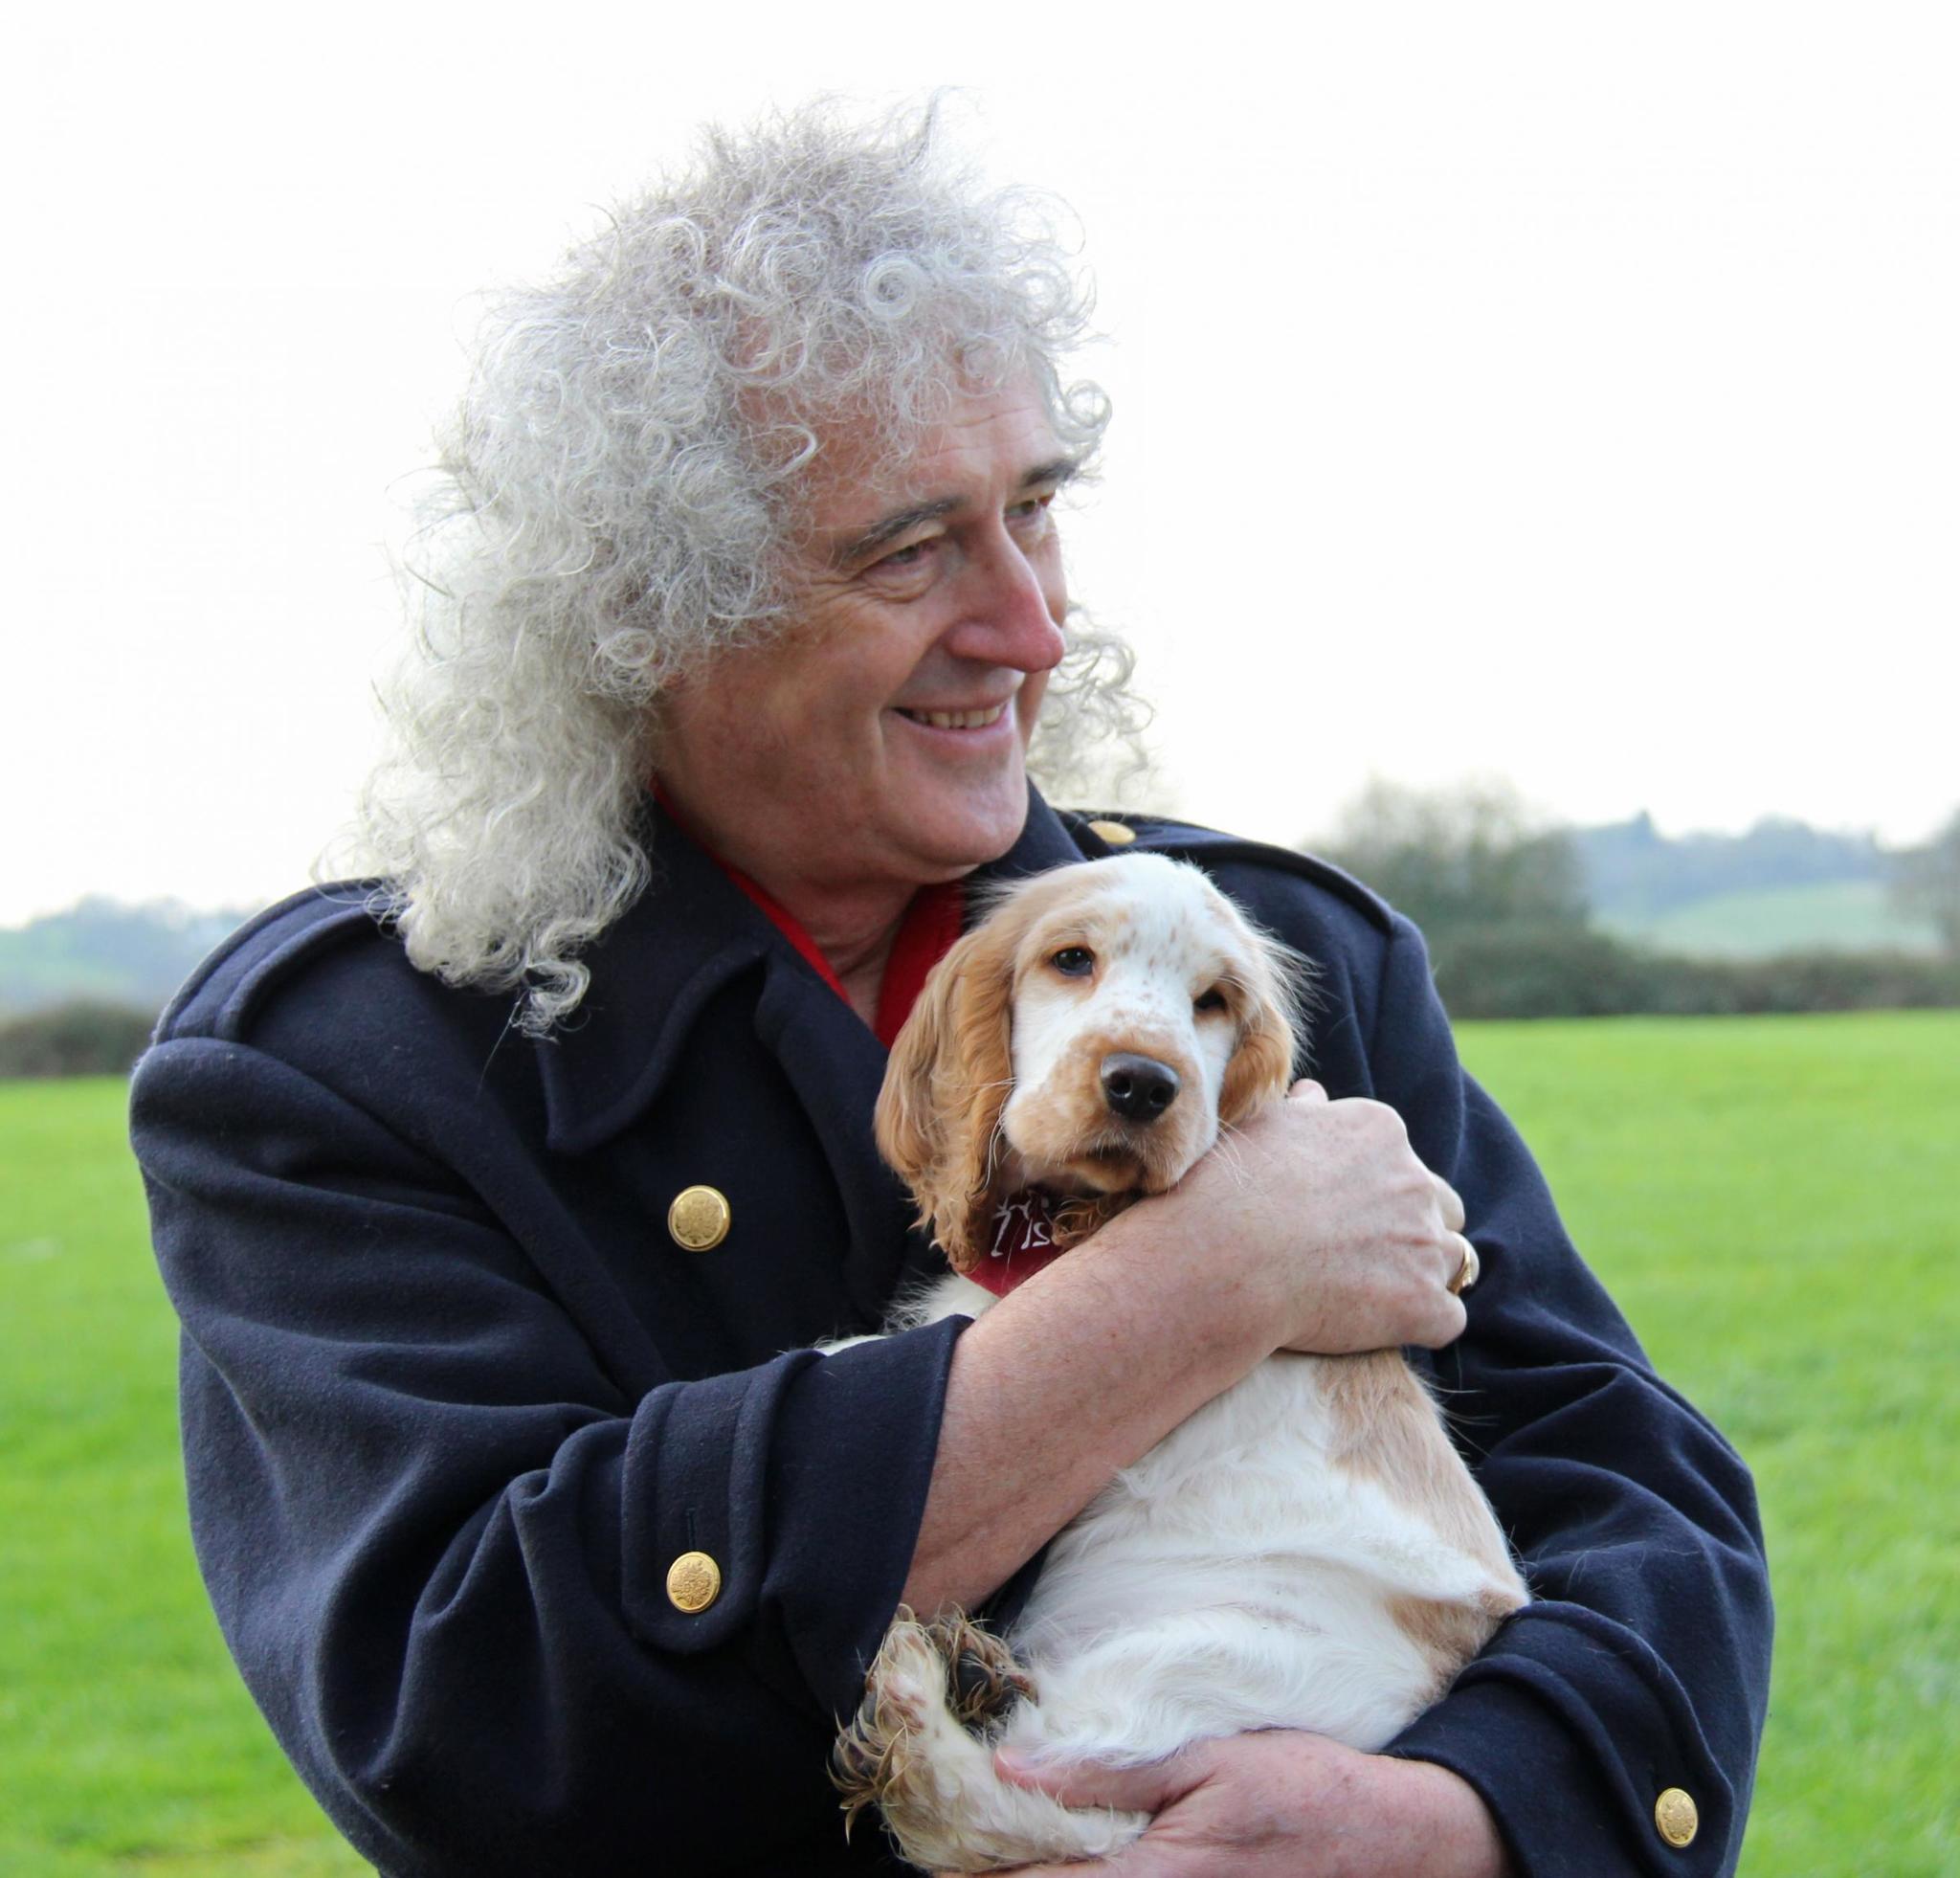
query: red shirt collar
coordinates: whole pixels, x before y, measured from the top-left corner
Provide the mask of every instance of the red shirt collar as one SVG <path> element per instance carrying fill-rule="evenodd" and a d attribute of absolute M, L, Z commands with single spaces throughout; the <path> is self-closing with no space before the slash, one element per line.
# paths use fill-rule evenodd
<path fill-rule="evenodd" d="M 910 903 L 893 943 L 880 986 L 874 1032 L 889 1050 L 909 1015 L 930 971 L 960 937 L 966 904 L 963 880 L 920 887 Z M 849 998 L 833 967 L 802 925 L 756 882 L 718 857 L 713 857 L 728 878 L 758 905 L 839 998 Z"/>
<path fill-rule="evenodd" d="M 929 973 L 961 935 L 965 907 L 965 883 L 957 880 L 921 887 L 911 899 L 893 943 L 882 978 L 873 1031 L 889 1050 L 910 1013 Z M 849 1001 L 843 984 L 816 943 L 797 920 L 758 883 L 710 850 L 705 850 L 720 868 L 770 920 L 836 995 Z"/>

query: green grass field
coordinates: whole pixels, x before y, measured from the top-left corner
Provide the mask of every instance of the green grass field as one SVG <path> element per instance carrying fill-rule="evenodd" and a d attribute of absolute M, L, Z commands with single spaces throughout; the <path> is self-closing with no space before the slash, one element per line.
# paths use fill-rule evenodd
<path fill-rule="evenodd" d="M 1960 1013 L 1874 1017 L 1465 1027 L 1464 1053 L 1537 1146 L 1573 1229 L 1628 1310 L 1659 1364 L 1728 1431 L 1758 1472 L 1781 1612 L 1773 1708 L 1745 1869 L 1749 1878 L 1928 1878 L 1960 1872 L 1960 1393 L 1952 1364 L 1960 1340 L 1960 1213 L 1947 1184 L 1960 1106 Z M 365 1869 L 337 1844 L 282 1763 L 230 1666 L 195 1579 L 185 1531 L 172 1405 L 173 1328 L 145 1246 L 140 1191 L 123 1144 L 121 1084 L 0 1084 L 0 1875 L 23 1878 L 323 1878 Z"/>

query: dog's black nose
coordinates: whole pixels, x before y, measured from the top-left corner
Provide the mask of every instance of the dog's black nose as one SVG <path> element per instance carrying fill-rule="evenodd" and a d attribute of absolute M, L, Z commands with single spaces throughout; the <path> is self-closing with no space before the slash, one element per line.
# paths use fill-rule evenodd
<path fill-rule="evenodd" d="M 1107 1106 L 1125 1120 L 1146 1125 L 1155 1122 L 1174 1101 L 1181 1084 L 1177 1073 L 1167 1064 L 1138 1054 L 1117 1053 L 1104 1057 L 1100 1069 Z"/>

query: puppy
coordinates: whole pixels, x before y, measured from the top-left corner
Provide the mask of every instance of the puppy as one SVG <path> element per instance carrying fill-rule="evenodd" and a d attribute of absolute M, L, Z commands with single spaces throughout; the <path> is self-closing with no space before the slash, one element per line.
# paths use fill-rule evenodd
<path fill-rule="evenodd" d="M 1073 1808 L 997 1777 L 993 1751 L 1008 1746 L 1038 1760 L 1146 1764 L 1199 1739 L 1267 1727 L 1310 1730 L 1372 1752 L 1436 1699 L 1527 1594 L 1492 1513 L 1451 1445 L 1432 1399 L 1396 1352 L 1337 1358 L 1277 1353 L 1119 1474 L 1051 1546 L 1027 1607 L 1003 1638 L 950 1613 L 924 1623 L 901 1611 L 873 1665 L 860 1711 L 840 1735 L 833 1766 L 850 1816 L 875 1802 L 905 1859 L 933 1871 L 973 1872 L 1110 1854 L 1144 1831 L 1146 1815 Z M 880 1150 L 909 1185 L 952 1270 L 902 1322 L 973 1314 L 1136 1198 L 1170 1188 L 1226 1130 L 1286 1091 L 1297 1040 L 1292 962 L 1192 866 L 1135 854 L 1061 869 L 1021 884 L 938 966 L 895 1047 L 876 1116 Z"/>

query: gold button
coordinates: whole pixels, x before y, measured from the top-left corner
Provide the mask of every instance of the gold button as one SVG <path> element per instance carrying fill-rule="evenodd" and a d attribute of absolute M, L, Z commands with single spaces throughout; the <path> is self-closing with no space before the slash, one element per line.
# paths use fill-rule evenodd
<path fill-rule="evenodd" d="M 718 1598 L 723 1583 L 720 1569 L 711 1555 L 699 1552 L 688 1552 L 679 1556 L 669 1568 L 666 1582 L 667 1595 L 672 1604 L 684 1614 L 697 1614 L 708 1608 Z"/>
<path fill-rule="evenodd" d="M 1123 822 L 1107 819 L 1095 819 L 1085 825 L 1106 844 L 1113 846 L 1125 846 L 1136 840 L 1136 832 Z"/>
<path fill-rule="evenodd" d="M 1655 1804 L 1655 1821 L 1659 1834 L 1669 1845 L 1680 1849 L 1688 1846 L 1697 1835 L 1699 1827 L 1698 1807 L 1688 1793 L 1677 1787 L 1670 1787 L 1660 1793 Z"/>
<path fill-rule="evenodd" d="M 716 1248 L 728 1234 L 732 1218 L 730 1206 L 724 1196 L 712 1186 L 695 1185 L 683 1189 L 671 1203 L 666 1219 L 672 1239 L 684 1249 L 699 1252 Z"/>

